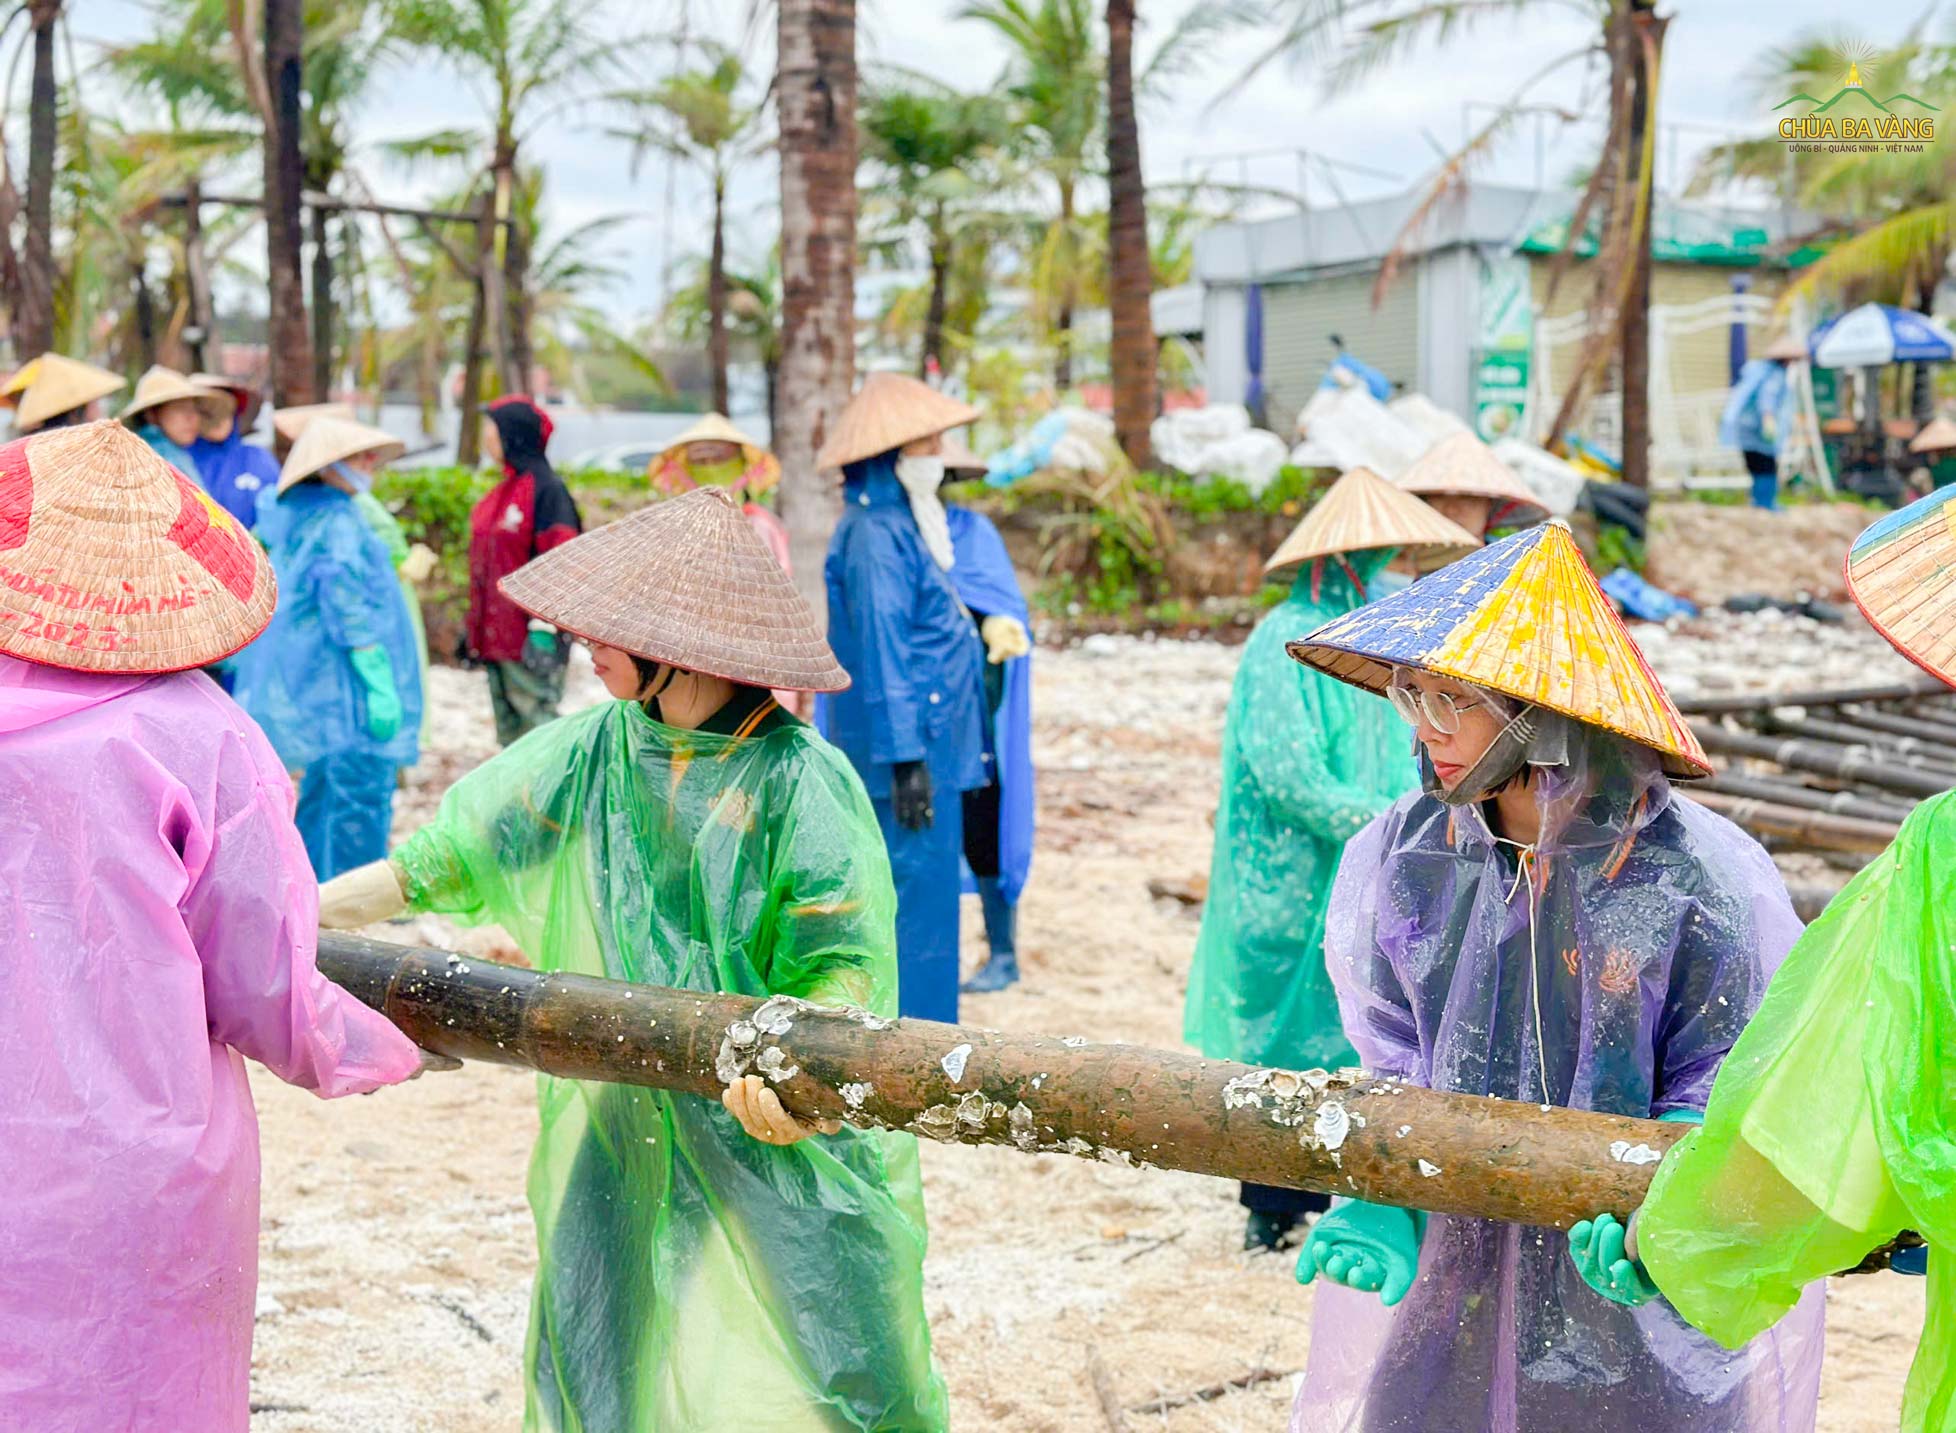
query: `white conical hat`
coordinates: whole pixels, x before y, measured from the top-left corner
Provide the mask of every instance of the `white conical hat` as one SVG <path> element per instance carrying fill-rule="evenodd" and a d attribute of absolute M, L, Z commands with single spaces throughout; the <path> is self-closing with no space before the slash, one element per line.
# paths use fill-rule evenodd
<path fill-rule="evenodd" d="M 331 464 L 361 454 L 374 453 L 382 463 L 405 452 L 405 444 L 382 430 L 348 419 L 320 415 L 305 425 L 281 469 L 276 491 L 282 494 L 297 483 L 318 473 Z"/>
<path fill-rule="evenodd" d="M 159 365 L 153 365 L 139 378 L 134 394 L 119 416 L 120 421 L 136 427 L 135 420 L 156 407 L 173 401 L 186 400 L 194 402 L 207 417 L 230 416 L 237 406 L 230 393 L 198 384 L 181 372 Z"/>
<path fill-rule="evenodd" d="M 16 429 L 23 433 L 32 431 L 59 414 L 81 408 L 126 386 L 126 381 L 119 374 L 50 351 L 29 362 L 8 381 L 21 384 L 15 416 Z"/>
<path fill-rule="evenodd" d="M 938 434 L 979 418 L 978 409 L 946 395 L 915 378 L 888 372 L 872 373 L 836 419 L 816 460 L 819 468 L 832 469 L 897 449 L 908 443 Z"/>
<path fill-rule="evenodd" d="M 1386 547 L 1422 553 L 1461 553 L 1480 546 L 1480 539 L 1368 468 L 1357 467 L 1348 471 L 1322 495 L 1264 566 L 1268 574 L 1324 557 Z"/>

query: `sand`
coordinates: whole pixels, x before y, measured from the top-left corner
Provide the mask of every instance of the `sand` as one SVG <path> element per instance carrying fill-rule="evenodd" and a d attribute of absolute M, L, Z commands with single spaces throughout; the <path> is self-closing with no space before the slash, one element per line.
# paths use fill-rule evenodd
<path fill-rule="evenodd" d="M 472 1065 L 373 1096 L 325 1104 L 254 1072 L 264 1131 L 264 1223 L 252 1428 L 268 1433 L 510 1433 L 521 1426 L 523 1341 L 534 1248 L 522 1187 L 535 1118 L 532 1076 Z M 1087 1372 L 1096 1353 L 1120 1402 L 1132 1408 L 1265 1370 L 1277 1377 L 1204 1403 L 1127 1417 L 1138 1430 L 1280 1430 L 1308 1348 L 1312 1291 L 1294 1284 L 1290 1257 L 1244 1255 L 1234 1187 L 1193 1175 L 1128 1170 L 1059 1157 L 925 1144 L 923 1152 L 932 1241 L 927 1263 L 928 1308 L 958 1430 L 1096 1430 L 1105 1426 Z M 1003 1028 L 1175 1046 L 1196 916 L 1178 901 L 1148 897 L 1149 880 L 1197 884 L 1207 870 L 1222 717 L 1239 649 L 1196 643 L 1095 638 L 1036 658 L 1036 756 L 1041 772 L 1039 849 L 1022 913 L 1023 986 L 966 1002 L 967 1021 Z M 1822 1429 L 1892 1430 L 1922 1313 L 1922 1281 L 1885 1276 L 1833 1281 Z M 433 752 L 401 801 L 400 827 L 425 819 L 445 781 L 494 749 L 481 676 L 436 671 Z M 1659 670 L 1740 671 L 1747 687 L 1810 668 L 1804 639 L 1737 620 L 1708 634 L 1649 633 Z M 1846 668 L 1886 652 L 1871 634 L 1852 634 L 1822 664 Z M 427 917 L 394 937 L 457 941 L 444 922 Z M 600 695 L 581 655 L 571 678 L 574 703 Z M 967 902 L 967 961 L 983 948 L 975 902 Z"/>

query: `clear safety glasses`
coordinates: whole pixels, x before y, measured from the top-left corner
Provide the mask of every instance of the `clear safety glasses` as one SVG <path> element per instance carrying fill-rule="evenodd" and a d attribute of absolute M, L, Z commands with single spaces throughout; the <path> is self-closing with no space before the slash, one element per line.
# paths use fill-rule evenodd
<path fill-rule="evenodd" d="M 1442 735 L 1457 735 L 1460 725 L 1460 714 L 1483 704 L 1478 700 L 1464 700 L 1444 692 L 1423 692 L 1411 686 L 1395 684 L 1387 687 L 1386 694 L 1397 713 L 1409 726 L 1418 727 L 1423 721 Z"/>

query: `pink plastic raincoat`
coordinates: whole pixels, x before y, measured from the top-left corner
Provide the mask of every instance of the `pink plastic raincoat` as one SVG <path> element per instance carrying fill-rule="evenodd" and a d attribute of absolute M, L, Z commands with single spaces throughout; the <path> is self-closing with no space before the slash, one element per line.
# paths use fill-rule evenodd
<path fill-rule="evenodd" d="M 56 1433 L 241 1433 L 248 1428 L 248 1385 L 256 1281 L 259 1159 L 256 1121 L 241 1054 L 323 1097 L 362 1092 L 406 1078 L 419 1064 L 414 1045 L 315 971 L 317 889 L 291 819 L 292 794 L 280 763 L 258 730 L 210 679 L 194 672 L 149 678 L 76 674 L 0 656 L 0 1084 L 0 1174 L 8 1204 L 0 1229 L 0 1429 Z"/>

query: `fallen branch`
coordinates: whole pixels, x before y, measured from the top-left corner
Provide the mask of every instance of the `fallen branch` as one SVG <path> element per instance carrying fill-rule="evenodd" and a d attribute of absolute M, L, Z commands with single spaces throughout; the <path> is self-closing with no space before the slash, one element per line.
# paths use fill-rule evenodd
<path fill-rule="evenodd" d="M 1291 1377 L 1291 1373 L 1258 1366 L 1241 1377 L 1209 1385 L 1186 1393 L 1159 1398 L 1142 1405 L 1130 1406 L 1127 1411 L 1150 1416 L 1160 1416 L 1179 1408 L 1211 1402 L 1236 1392 L 1246 1391 L 1257 1386 Z"/>
<path fill-rule="evenodd" d="M 1086 1355 L 1089 1378 L 1110 1433 L 1131 1433 L 1114 1391 L 1111 1378 L 1094 1345 L 1088 1345 Z"/>

